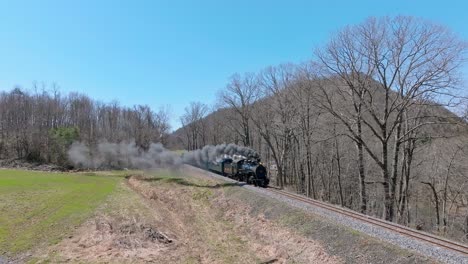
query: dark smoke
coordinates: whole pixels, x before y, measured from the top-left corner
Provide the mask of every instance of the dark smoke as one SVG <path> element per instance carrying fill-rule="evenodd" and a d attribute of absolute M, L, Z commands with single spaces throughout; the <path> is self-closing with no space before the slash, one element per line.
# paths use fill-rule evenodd
<path fill-rule="evenodd" d="M 165 149 L 161 143 L 152 143 L 147 151 L 143 150 L 136 145 L 135 141 L 115 143 L 111 143 L 104 141 L 99 143 L 96 147 L 91 148 L 82 142 L 77 142 L 73 143 L 68 152 L 69 161 L 77 168 L 100 169 L 124 169 L 122 168 L 141 169 L 176 168 L 183 163 L 204 167 L 207 162 L 215 161 L 224 155 L 232 156 L 235 155 L 240 155 L 251 158 L 259 158 L 258 153 L 249 148 L 233 144 L 207 145 L 201 149 L 185 153 L 182 157 L 169 150 Z"/>
<path fill-rule="evenodd" d="M 233 144 L 222 144 L 217 146 L 209 145 L 206 146 L 201 149 L 192 151 L 184 154 L 182 158 L 183 162 L 185 163 L 203 167 L 209 162 L 214 161 L 224 155 L 232 156 L 235 155 L 241 155 L 250 158 L 258 158 L 259 156 L 257 152 L 247 147 L 240 146 Z"/>
<path fill-rule="evenodd" d="M 171 167 L 178 167 L 181 163 L 180 157 L 174 153 L 164 148 L 162 144 L 158 143 L 152 143 L 147 151 L 143 150 L 136 145 L 135 141 L 115 143 L 103 142 L 99 143 L 94 149 L 81 142 L 74 142 L 68 152 L 68 156 L 71 163 L 78 168 L 103 169 L 111 168 L 118 169 L 126 168 L 143 169 L 151 169 Z"/>

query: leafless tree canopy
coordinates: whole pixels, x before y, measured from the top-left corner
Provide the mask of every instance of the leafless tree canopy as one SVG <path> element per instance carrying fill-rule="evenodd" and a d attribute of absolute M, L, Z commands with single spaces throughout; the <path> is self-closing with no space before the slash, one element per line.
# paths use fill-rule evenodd
<path fill-rule="evenodd" d="M 27 159 L 32 161 L 67 164 L 67 149 L 75 141 L 80 141 L 89 145 L 95 145 L 100 141 L 117 142 L 135 140 L 136 146 L 143 149 L 148 149 L 152 142 L 158 142 L 165 143 L 170 129 L 169 124 L 169 114 L 167 109 L 162 108 L 156 113 L 147 106 L 136 106 L 132 108 L 122 107 L 116 102 L 106 104 L 92 100 L 86 96 L 74 93 L 64 96 L 55 89 L 51 92 L 36 88 L 33 93 L 16 88 L 10 92 L 0 92 L 0 159 L 14 158 Z"/>
<path fill-rule="evenodd" d="M 180 119 L 185 135 L 184 139 L 186 143 L 187 150 L 193 150 L 201 148 L 206 145 L 207 141 L 206 134 L 206 123 L 204 119 L 206 116 L 208 111 L 208 107 L 204 104 L 199 102 L 192 102 L 189 106 L 185 108 L 185 113 Z"/>
<path fill-rule="evenodd" d="M 321 90 L 325 102 L 323 106 L 347 128 L 351 138 L 355 141 L 359 157 L 363 155 L 363 148 L 380 168 L 382 176 L 382 183 L 385 195 L 385 218 L 392 221 L 395 217 L 396 191 L 401 148 L 403 148 L 403 159 L 413 158 L 404 154 L 407 147 L 415 147 L 408 143 L 422 127 L 433 123 L 431 119 L 421 120 L 421 109 L 426 102 L 444 101 L 448 99 L 447 106 L 452 100 L 452 91 L 459 83 L 459 75 L 458 71 L 466 46 L 464 42 L 459 41 L 455 35 L 443 27 L 410 17 L 403 17 L 387 18 L 370 18 L 361 25 L 348 27 L 336 35 L 324 48 L 316 50 L 322 77 L 329 80 Z M 366 206 L 365 187 L 365 173 L 361 170 L 360 176 L 361 204 L 364 213 Z M 378 140 L 379 148 L 372 148 L 367 139 L 363 137 L 363 128 L 370 131 L 372 137 Z M 340 109 L 335 106 L 335 97 L 341 97 L 344 103 L 348 101 L 354 106 L 350 109 Z M 359 158 L 360 167 L 364 167 L 364 158 Z"/>

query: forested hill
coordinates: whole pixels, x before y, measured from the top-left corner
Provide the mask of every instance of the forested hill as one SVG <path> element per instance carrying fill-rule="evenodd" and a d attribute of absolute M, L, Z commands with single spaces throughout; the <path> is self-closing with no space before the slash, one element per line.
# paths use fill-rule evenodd
<path fill-rule="evenodd" d="M 468 203 L 467 181 L 468 177 L 468 127 L 466 121 L 448 110 L 445 106 L 429 100 L 420 100 L 413 98 L 406 103 L 408 107 L 399 121 L 398 110 L 390 114 L 387 123 L 389 133 L 387 142 L 382 142 L 372 111 L 381 111 L 385 106 L 385 92 L 379 83 L 375 83 L 373 90 L 369 90 L 366 105 L 373 110 L 362 111 L 361 134 L 359 138 L 367 146 L 357 146 L 356 134 L 356 114 L 352 100 L 342 96 L 345 86 L 328 81 L 314 80 L 306 84 L 301 81 L 289 83 L 276 93 L 261 97 L 248 105 L 228 105 L 208 114 L 208 108 L 200 103 L 194 103 L 187 108 L 185 119 L 186 125 L 171 134 L 168 141 L 173 149 L 196 149 L 208 144 L 234 143 L 249 146 L 261 153 L 262 158 L 269 168 L 273 183 L 309 196 L 381 217 L 385 217 L 385 179 L 381 165 L 383 154 L 382 145 L 386 147 L 387 175 L 395 211 L 393 221 L 431 231 L 444 227 L 450 236 L 463 240 L 467 229 Z M 390 91 L 389 98 L 403 104 L 396 91 Z M 228 90 L 225 95 L 230 95 L 234 99 L 243 95 Z M 247 116 L 247 122 L 243 123 L 243 114 Z"/>
<path fill-rule="evenodd" d="M 431 231 L 435 231 L 466 241 L 468 237 L 468 136 L 466 117 L 468 106 L 461 104 L 463 87 L 459 70 L 466 45 L 445 28 L 409 17 L 370 19 L 359 25 L 347 27 L 333 36 L 328 43 L 315 51 L 315 60 L 298 65 L 286 64 L 268 67 L 258 73 L 234 74 L 220 92 L 216 102 L 218 110 L 211 113 L 205 104 L 196 102 L 189 105 L 181 119 L 183 127 L 174 133 L 171 140 L 190 150 L 207 144 L 234 143 L 248 146 L 258 151 L 269 168 L 273 183 L 317 199 L 323 200 L 395 222 Z M 463 117 L 457 116 L 446 109 L 456 109 Z"/>

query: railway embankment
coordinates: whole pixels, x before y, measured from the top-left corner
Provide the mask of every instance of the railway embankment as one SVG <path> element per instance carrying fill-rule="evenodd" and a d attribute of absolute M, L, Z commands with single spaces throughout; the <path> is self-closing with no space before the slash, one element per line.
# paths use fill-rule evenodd
<path fill-rule="evenodd" d="M 197 173 L 183 169 L 179 171 L 160 171 L 132 173 L 120 182 L 117 191 L 110 196 L 108 200 L 97 209 L 95 216 L 89 219 L 68 237 L 46 250 L 42 250 L 34 259 L 47 263 L 193 263 L 322 263 L 329 264 L 344 263 L 343 259 L 328 253 L 322 244 L 297 233 L 275 221 L 269 220 L 260 212 L 253 214 L 252 208 L 241 200 L 229 197 L 238 190 L 243 191 L 237 184 L 226 182 L 211 178 L 203 178 Z"/>
<path fill-rule="evenodd" d="M 241 200 L 251 206 L 253 214 L 264 214 L 267 218 L 280 223 L 299 232 L 308 238 L 321 242 L 330 254 L 337 255 L 344 259 L 346 263 L 406 263 L 429 262 L 454 263 L 468 263 L 468 252 L 465 245 L 444 240 L 439 240 L 433 235 L 426 236 L 421 232 L 413 233 L 411 229 L 400 227 L 404 230 L 396 228 L 399 226 L 381 220 L 362 215 L 352 211 L 321 203 L 315 204 L 307 201 L 314 201 L 305 197 L 272 189 L 259 188 L 237 183 L 239 187 L 231 191 L 229 197 Z M 200 175 L 235 184 L 235 181 L 210 172 L 191 167 L 189 170 L 197 171 Z M 452 249 L 445 247 L 452 245 Z"/>
<path fill-rule="evenodd" d="M 177 171 L 131 172 L 127 178 L 121 177 L 116 191 L 96 209 L 95 214 L 60 242 L 47 248 L 40 248 L 31 258 L 39 262 L 116 263 L 302 263 L 453 263 L 456 259 L 445 261 L 435 256 L 428 256 L 391 243 L 380 237 L 369 234 L 307 207 L 272 192 L 267 189 L 248 186 L 196 168 L 185 166 Z M 458 263 L 463 263 L 463 259 L 459 259 Z"/>

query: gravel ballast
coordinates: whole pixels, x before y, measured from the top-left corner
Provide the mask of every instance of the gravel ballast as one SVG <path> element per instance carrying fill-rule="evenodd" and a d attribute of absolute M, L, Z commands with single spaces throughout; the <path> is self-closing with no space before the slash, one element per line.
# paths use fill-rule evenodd
<path fill-rule="evenodd" d="M 369 223 L 362 222 L 347 216 L 303 202 L 272 192 L 267 189 L 259 188 L 248 185 L 243 185 L 242 187 L 249 190 L 270 198 L 278 200 L 296 208 L 298 208 L 310 213 L 332 220 L 337 223 L 363 233 L 387 243 L 412 251 L 424 256 L 430 257 L 443 263 L 468 263 L 468 257 L 459 253 L 432 245 L 428 243 L 374 225 Z M 189 169 L 196 170 L 202 172 L 207 176 L 222 180 L 228 182 L 236 183 L 237 181 L 197 168 L 189 166 L 186 167 Z"/>

